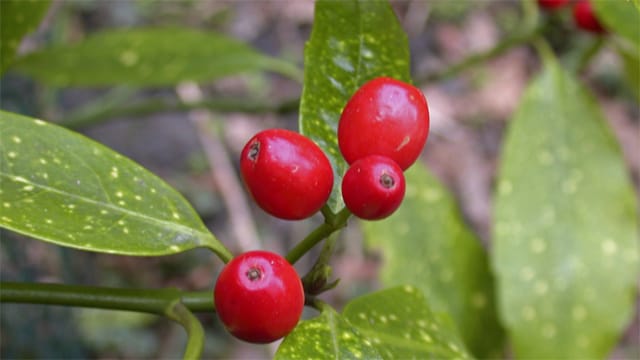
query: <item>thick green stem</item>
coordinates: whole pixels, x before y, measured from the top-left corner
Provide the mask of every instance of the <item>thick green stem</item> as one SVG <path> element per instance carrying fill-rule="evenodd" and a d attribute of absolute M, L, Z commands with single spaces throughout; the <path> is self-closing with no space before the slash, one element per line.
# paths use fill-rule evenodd
<path fill-rule="evenodd" d="M 197 312 L 205 312 L 214 310 L 212 291 L 196 292 L 183 292 L 177 289 L 131 289 L 73 285 L 36 283 L 25 283 L 3 282 L 0 286 L 0 303 L 25 303 L 70 306 L 135 311 L 164 315 L 168 306 L 177 300 L 181 301 L 189 310 Z"/>
<path fill-rule="evenodd" d="M 204 330 L 201 323 L 183 303 L 176 301 L 165 312 L 168 317 L 182 325 L 187 333 L 188 338 L 187 343 L 183 357 L 183 359 L 195 360 L 201 358 L 204 342 Z"/>
<path fill-rule="evenodd" d="M 345 208 L 336 214 L 334 214 L 329 211 L 323 210 L 323 214 L 325 215 L 325 222 L 319 226 L 314 230 L 286 255 L 285 258 L 292 264 L 298 260 L 312 248 L 324 239 L 336 231 L 346 226 L 346 223 L 351 214 L 348 209 Z"/>
<path fill-rule="evenodd" d="M 482 52 L 469 56 L 460 62 L 452 65 L 441 70 L 421 76 L 416 76 L 416 84 L 424 84 L 439 81 L 455 75 L 480 63 L 483 63 L 496 57 L 516 46 L 529 42 L 542 31 L 542 26 L 536 26 L 526 31 L 504 39 L 494 47 L 484 52 Z"/>

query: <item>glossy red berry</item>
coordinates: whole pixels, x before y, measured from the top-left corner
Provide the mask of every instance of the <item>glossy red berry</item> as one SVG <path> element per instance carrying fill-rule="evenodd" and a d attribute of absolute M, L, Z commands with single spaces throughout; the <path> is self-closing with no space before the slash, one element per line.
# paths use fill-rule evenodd
<path fill-rule="evenodd" d="M 300 279 L 295 269 L 284 258 L 277 254 L 265 251 L 249 251 L 233 259 L 224 267 L 217 280 L 214 291 L 214 300 L 217 313 L 225 327 L 233 336 L 245 341 L 255 343 L 266 343 L 274 341 L 288 334 L 298 324 L 304 305 L 304 290 Z"/>
<path fill-rule="evenodd" d="M 389 216 L 399 207 L 403 199 L 405 191 L 405 181 L 402 169 L 392 160 L 386 157 L 377 155 L 371 155 L 358 160 L 351 165 L 344 175 L 342 183 L 342 194 L 346 207 L 357 217 L 369 220 L 378 220 Z"/>
<path fill-rule="evenodd" d="M 270 214 L 279 218 L 290 220 L 297 220 L 307 218 L 319 210 L 327 202 L 333 186 L 333 169 L 326 155 L 313 141 L 296 132 L 283 129 L 269 129 L 256 134 L 245 146 L 241 154 L 240 168 L 243 181 L 252 197 L 261 208 Z"/>
<path fill-rule="evenodd" d="M 594 12 L 590 1 L 586 0 L 580 0 L 575 3 L 573 10 L 573 14 L 574 20 L 577 26 L 582 29 L 594 33 L 603 33 L 606 31 L 597 18 Z"/>
<path fill-rule="evenodd" d="M 538 3 L 540 7 L 545 9 L 554 10 L 564 6 L 570 1 L 568 0 L 538 0 Z"/>
<path fill-rule="evenodd" d="M 350 164 L 368 155 L 380 155 L 389 157 L 393 160 L 404 170 L 413 164 L 420 154 L 425 144 L 429 131 L 429 114 L 426 100 L 422 92 L 417 88 L 409 84 L 387 77 L 380 77 L 366 83 L 356 91 L 346 105 L 341 115 L 338 127 L 338 141 L 341 152 L 346 161 Z"/>

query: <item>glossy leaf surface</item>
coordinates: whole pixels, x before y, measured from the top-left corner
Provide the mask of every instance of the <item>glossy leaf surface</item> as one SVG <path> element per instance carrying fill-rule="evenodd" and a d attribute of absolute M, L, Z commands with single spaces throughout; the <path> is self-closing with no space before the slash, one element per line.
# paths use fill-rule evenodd
<path fill-rule="evenodd" d="M 329 204 L 335 213 L 343 207 L 339 184 L 347 166 L 338 148 L 336 133 L 341 111 L 353 93 L 366 81 L 379 76 L 389 76 L 405 81 L 410 81 L 409 68 L 409 52 L 407 38 L 388 2 L 361 0 L 333 1 L 321 0 L 316 3 L 314 24 L 310 40 L 305 47 L 305 76 L 300 108 L 300 131 L 318 143 L 329 156 L 335 168 L 336 173 L 334 190 Z"/>
<path fill-rule="evenodd" d="M 381 280 L 386 287 L 404 283 L 412 285 L 423 291 L 430 300 L 434 311 L 446 312 L 451 315 L 468 347 L 476 356 L 483 357 L 496 354 L 500 347 L 503 335 L 497 320 L 493 290 L 493 280 L 489 270 L 488 258 L 478 239 L 463 222 L 453 198 L 440 182 L 429 174 L 422 164 L 416 163 L 405 174 L 407 185 L 405 199 L 397 212 L 383 221 L 362 222 L 366 243 L 371 247 L 380 249 L 384 263 L 381 272 Z"/>
<path fill-rule="evenodd" d="M 157 85 L 173 85 L 185 80 L 204 81 L 249 71 L 266 70 L 276 71 L 295 78 L 299 78 L 299 71 L 294 65 L 259 53 L 247 45 L 237 40 L 217 34 L 181 28 L 160 28 L 156 29 L 115 29 L 92 35 L 80 43 L 68 45 L 57 45 L 23 57 L 16 62 L 15 69 L 50 84 L 61 86 L 83 86 L 128 85 L 146 86 Z"/>
<path fill-rule="evenodd" d="M 347 304 L 341 316 L 328 306 L 323 306 L 321 315 L 310 320 L 302 321 L 294 331 L 285 338 L 276 355 L 276 359 L 393 359 L 416 358 L 424 359 L 469 358 L 464 346 L 446 318 L 432 313 L 426 300 L 419 289 L 407 286 L 379 291 L 357 298 Z"/>
<path fill-rule="evenodd" d="M 92 251 L 142 256 L 178 253 L 195 247 L 204 246 L 227 256 L 227 251 L 205 227 L 196 213 L 181 195 L 159 178 L 129 159 L 83 136 L 52 124 L 11 113 L 0 111 L 0 226 L 52 243 Z"/>
<path fill-rule="evenodd" d="M 15 57 L 18 48 L 23 37 L 36 29 L 50 5 L 50 0 L 2 0 L 0 3 L 0 73 L 1 75 Z"/>
<path fill-rule="evenodd" d="M 632 316 L 638 276 L 638 257 L 639 249 L 637 203 L 618 146 L 595 101 L 580 83 L 550 58 L 540 74 L 530 84 L 512 121 L 505 141 L 495 203 L 494 267 L 497 274 L 501 315 L 510 334 L 516 356 L 526 358 L 606 358 Z"/>
<path fill-rule="evenodd" d="M 640 49 L 640 28 L 638 24 L 640 24 L 640 10 L 632 2 L 627 0 L 619 1 L 595 0 L 590 0 L 594 10 L 598 18 L 604 25 L 608 29 L 623 37 L 633 44 L 636 49 Z"/>

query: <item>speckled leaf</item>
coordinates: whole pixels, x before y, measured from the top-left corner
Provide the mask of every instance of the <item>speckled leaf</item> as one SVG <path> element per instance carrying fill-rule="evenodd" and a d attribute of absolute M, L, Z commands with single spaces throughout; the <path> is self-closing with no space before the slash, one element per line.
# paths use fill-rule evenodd
<path fill-rule="evenodd" d="M 50 5 L 50 0 L 2 0 L 0 3 L 0 74 L 2 74 L 7 67 L 13 60 L 17 50 L 23 37 L 36 29 Z"/>
<path fill-rule="evenodd" d="M 346 320 L 329 306 L 324 306 L 321 315 L 312 319 L 302 321 L 284 340 L 278 349 L 275 358 L 276 360 L 297 359 L 383 359 L 370 341 L 365 338 Z"/>
<path fill-rule="evenodd" d="M 638 49 L 640 49 L 640 11 L 630 0 L 619 0 L 615 1 L 607 0 L 590 0 L 599 20 L 603 23 L 605 27 L 630 41 Z"/>
<path fill-rule="evenodd" d="M 97 143 L 69 130 L 41 121 L 6 112 L 0 110 L 0 226 L 35 238 L 65 246 L 94 251 L 132 255 L 159 255 L 176 253 L 200 246 L 207 246 L 219 254 L 226 254 L 226 250 L 205 227 L 197 215 L 182 196 L 160 179 L 132 161 Z"/>
<path fill-rule="evenodd" d="M 343 207 L 339 185 L 346 166 L 337 146 L 336 130 L 341 111 L 352 94 L 366 81 L 379 76 L 390 76 L 405 81 L 410 81 L 409 68 L 409 49 L 406 35 L 400 26 L 392 9 L 387 1 L 352 0 L 338 1 L 321 0 L 316 2 L 314 24 L 310 40 L 305 48 L 305 76 L 300 108 L 300 131 L 314 140 L 325 150 L 334 165 L 336 173 L 334 191 L 329 202 L 331 209 L 335 212 Z"/>
<path fill-rule="evenodd" d="M 639 270 L 638 263 L 639 245 L 637 203 L 618 146 L 593 97 L 552 58 L 547 60 L 542 72 L 529 86 L 511 123 L 505 141 L 495 203 L 494 266 L 497 278 L 500 313 L 511 337 L 515 355 L 526 358 L 560 358 L 569 359 L 606 358 L 632 316 Z"/>
<path fill-rule="evenodd" d="M 298 77 L 299 70 L 293 65 L 283 61 L 263 55 L 241 42 L 221 35 L 182 28 L 161 28 L 157 29 L 117 29 L 96 34 L 79 43 L 70 45 L 58 45 L 18 59 L 13 68 L 48 83 L 61 86 L 94 86 L 123 84 L 138 85 L 171 85 L 185 80 L 204 81 L 248 71 L 263 70 L 272 70 L 294 77 Z"/>
<path fill-rule="evenodd" d="M 448 317 L 434 313 L 430 310 L 429 305 L 419 289 L 409 286 L 404 286 L 381 291 L 360 297 L 350 302 L 343 311 L 343 315 L 358 331 L 363 336 L 370 341 L 385 359 L 460 359 L 471 358 Z"/>
<path fill-rule="evenodd" d="M 417 163 L 405 173 L 407 184 L 405 199 L 396 213 L 382 221 L 362 222 L 366 243 L 370 246 L 382 250 L 384 265 L 381 271 L 381 281 L 386 286 L 409 284 L 421 289 L 430 301 L 434 311 L 445 312 L 451 315 L 470 351 L 480 357 L 495 355 L 500 349 L 503 333 L 497 320 L 492 281 L 487 256 L 479 241 L 463 222 L 454 200 L 447 190 L 432 176 L 422 164 Z"/>

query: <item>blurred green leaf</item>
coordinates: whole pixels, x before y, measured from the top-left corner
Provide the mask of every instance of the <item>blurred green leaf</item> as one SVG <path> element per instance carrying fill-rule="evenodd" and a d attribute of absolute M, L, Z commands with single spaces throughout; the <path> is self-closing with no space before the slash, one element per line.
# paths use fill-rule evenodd
<path fill-rule="evenodd" d="M 0 226 L 52 243 L 92 251 L 140 256 L 171 254 L 202 246 L 208 247 L 225 259 L 231 255 L 208 230 L 185 199 L 162 180 L 139 165 L 106 147 L 69 130 L 38 120 L 0 110 L 0 177 L 1 187 Z"/>
<path fill-rule="evenodd" d="M 637 205 L 618 145 L 593 97 L 551 58 L 546 63 L 542 73 L 530 84 L 512 121 L 505 141 L 495 203 L 494 268 L 496 272 L 501 315 L 510 333 L 516 357 L 527 358 L 606 358 L 632 315 L 639 269 L 638 260 L 639 247 Z"/>
<path fill-rule="evenodd" d="M 405 199 L 398 211 L 384 221 L 362 222 L 366 245 L 380 249 L 384 259 L 384 265 L 381 270 L 381 281 L 386 286 L 409 284 L 421 289 L 429 299 L 435 311 L 446 312 L 452 316 L 468 348 L 478 357 L 494 356 L 500 349 L 503 333 L 497 320 L 492 277 L 490 273 L 487 256 L 478 239 L 463 222 L 454 200 L 448 192 L 426 169 L 421 163 L 416 163 L 405 173 L 407 184 Z"/>
<path fill-rule="evenodd" d="M 276 353 L 276 359 L 399 359 L 414 358 L 425 359 L 470 358 L 464 346 L 446 318 L 432 313 L 421 291 L 408 285 L 381 291 L 363 296 L 348 303 L 341 315 L 327 305 L 323 305 L 321 315 L 313 319 L 302 321 L 285 339 Z"/>
<path fill-rule="evenodd" d="M 421 290 L 410 286 L 403 286 L 377 292 L 357 298 L 347 304 L 342 315 L 362 334 L 373 343 L 384 359 L 408 359 L 412 358 L 425 359 L 458 359 L 471 358 L 447 316 L 442 316 L 432 313 L 426 300 Z"/>
<path fill-rule="evenodd" d="M 50 0 L 2 0 L 0 3 L 0 73 L 1 75 L 14 59 L 17 50 L 23 37 L 37 28 L 50 5 Z"/>
<path fill-rule="evenodd" d="M 636 8 L 633 2 L 628 0 L 619 0 L 615 1 L 607 0 L 590 0 L 598 18 L 606 28 L 625 38 L 635 46 L 636 51 L 640 51 L 640 10 Z"/>
<path fill-rule="evenodd" d="M 268 70 L 277 72 L 295 79 L 301 79 L 300 71 L 293 64 L 261 54 L 242 42 L 222 35 L 181 28 L 160 28 L 156 29 L 123 29 L 111 30 L 96 34 L 77 44 L 54 46 L 18 59 L 12 68 L 47 83 L 60 86 L 77 86 L 134 85 L 138 86 L 171 85 L 187 80 L 196 81 L 205 81 L 249 71 Z"/>
<path fill-rule="evenodd" d="M 329 204 L 332 210 L 336 212 L 343 208 L 340 186 L 342 176 L 347 166 L 339 151 L 336 135 L 338 121 L 342 110 L 351 95 L 366 81 L 379 76 L 388 76 L 409 82 L 409 49 L 406 35 L 400 26 L 392 9 L 387 1 L 350 0 L 342 1 L 319 0 L 315 6 L 315 17 L 311 37 L 305 49 L 305 76 L 300 108 L 300 131 L 320 145 L 325 151 L 333 163 L 336 173 L 334 189 Z"/>

